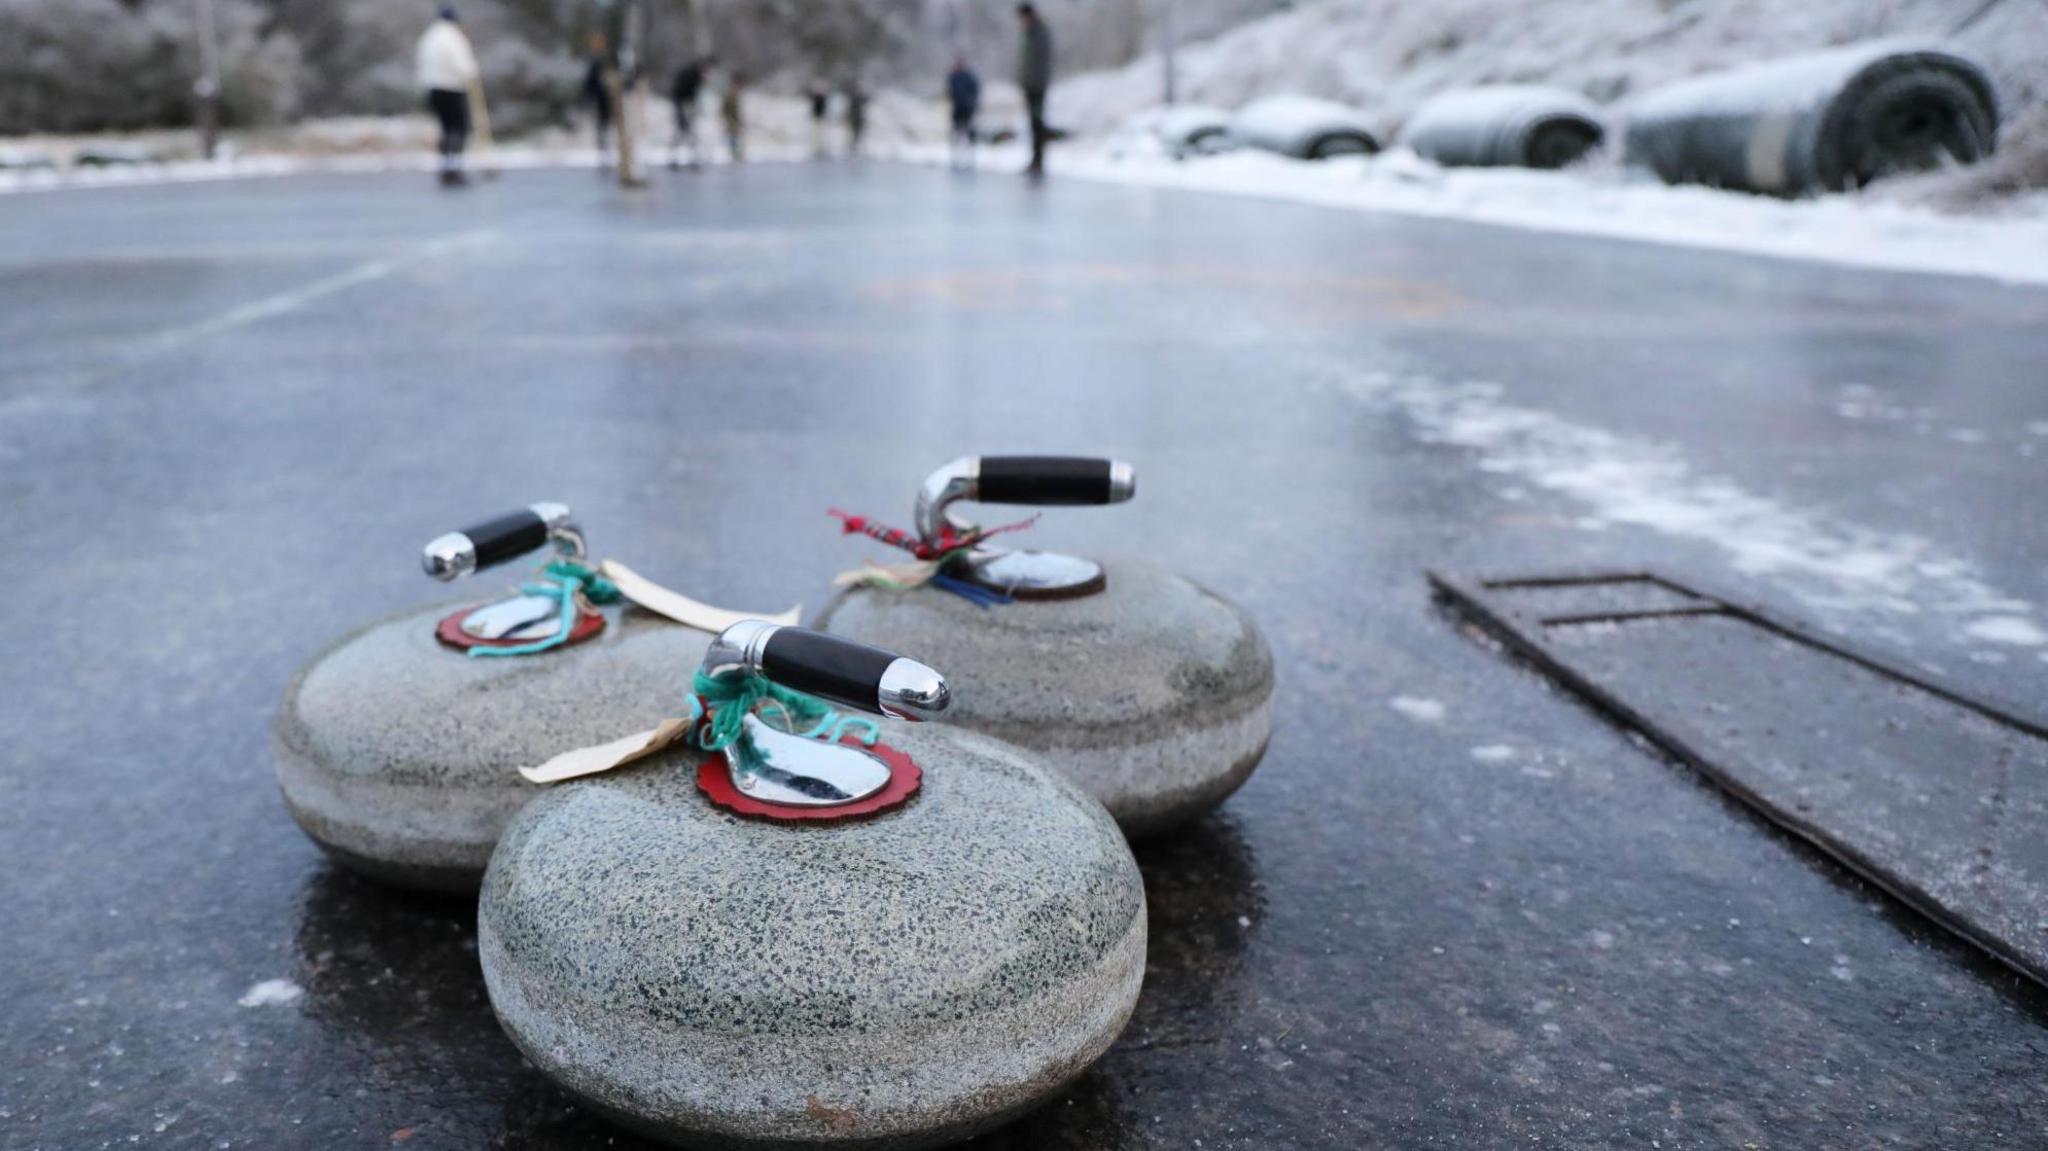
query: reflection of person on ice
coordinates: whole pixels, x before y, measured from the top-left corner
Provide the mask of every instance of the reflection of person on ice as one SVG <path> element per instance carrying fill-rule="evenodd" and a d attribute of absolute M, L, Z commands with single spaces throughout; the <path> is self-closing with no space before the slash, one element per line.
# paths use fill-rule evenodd
<path fill-rule="evenodd" d="M 425 90 L 427 104 L 440 123 L 440 181 L 445 186 L 462 186 L 468 182 L 463 166 L 463 153 L 470 131 L 470 91 L 480 72 L 471 46 L 452 7 L 443 7 L 419 40 L 416 52 L 416 72 L 419 85 Z"/>
<path fill-rule="evenodd" d="M 973 165 L 976 140 L 975 121 L 980 100 L 981 82 L 963 57 L 957 57 L 947 79 L 947 93 L 951 118 L 949 150 L 952 161 L 957 165 L 964 161 L 969 166 Z"/>
<path fill-rule="evenodd" d="M 1044 149 L 1049 135 L 1045 119 L 1045 103 L 1053 72 L 1053 43 L 1050 31 L 1032 3 L 1021 3 L 1017 7 L 1021 33 L 1017 83 L 1023 92 L 1028 114 L 1031 145 L 1031 158 L 1025 174 L 1039 177 L 1044 171 Z"/>

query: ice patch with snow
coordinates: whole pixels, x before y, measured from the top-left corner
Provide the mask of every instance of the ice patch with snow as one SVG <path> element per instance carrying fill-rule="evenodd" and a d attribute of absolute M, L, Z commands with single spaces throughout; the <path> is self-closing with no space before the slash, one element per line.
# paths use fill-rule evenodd
<path fill-rule="evenodd" d="M 1440 722 L 1446 715 L 1445 705 L 1433 699 L 1403 695 L 1392 697 L 1389 703 L 1393 709 L 1410 718 L 1420 722 L 1433 723 Z"/>
<path fill-rule="evenodd" d="M 1967 635 L 1988 641 L 2023 646 L 2040 646 L 2048 643 L 2048 632 L 2032 619 L 2021 616 L 1992 616 L 1972 621 L 1964 629 Z"/>
<path fill-rule="evenodd" d="M 1771 577 L 1822 613 L 1871 613 L 1896 616 L 1923 615 L 1952 624 L 1956 638 L 2024 645 L 2048 643 L 2032 604 L 1988 585 L 1970 560 L 1944 552 L 1932 541 L 1911 533 L 1880 531 L 1823 517 L 1748 490 L 1729 478 L 1700 473 L 1674 445 L 1641 440 L 1572 422 L 1558 415 L 1506 402 L 1499 384 L 1455 381 L 1331 367 L 1336 385 L 1365 402 L 1391 407 L 1409 419 L 1423 440 L 1472 450 L 1478 469 L 1567 497 L 1584 509 L 1583 527 L 1632 526 L 1716 548 L 1744 575 Z"/>
<path fill-rule="evenodd" d="M 249 988 L 237 1001 L 240 1006 L 249 1008 L 290 1004 L 303 997 L 304 989 L 290 980 L 278 978 L 261 981 Z"/>
<path fill-rule="evenodd" d="M 1107 182 L 1242 195 L 1342 209 L 1466 220 L 1498 226 L 1660 243 L 1889 270 L 1980 276 L 2016 283 L 2048 284 L 2048 192 L 2036 192 L 1998 217 L 1957 217 L 1853 193 L 1786 201 L 1695 186 L 1674 187 L 1609 171 L 1539 171 L 1509 168 L 1440 168 L 1402 147 L 1376 155 L 1307 162 L 1255 150 L 1178 161 L 1136 150 L 1073 150 L 1056 161 L 1058 173 Z"/>

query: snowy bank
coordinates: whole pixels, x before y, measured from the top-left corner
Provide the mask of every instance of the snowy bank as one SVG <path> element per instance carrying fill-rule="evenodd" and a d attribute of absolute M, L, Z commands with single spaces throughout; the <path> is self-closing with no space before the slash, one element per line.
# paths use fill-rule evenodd
<path fill-rule="evenodd" d="M 0 193 L 138 186 L 305 174 L 433 171 L 439 166 L 434 147 L 438 131 L 428 116 L 314 118 L 288 126 L 229 133 L 216 160 L 199 159 L 193 132 L 169 130 L 111 135 L 23 137 L 0 145 Z M 806 159 L 817 153 L 842 157 L 849 147 L 841 104 L 821 129 L 813 125 L 805 99 L 757 90 L 745 97 L 748 160 L 770 162 Z M 527 133 L 492 148 L 473 145 L 467 159 L 473 171 L 597 166 L 606 161 L 592 146 L 592 129 L 581 125 Z M 874 154 L 945 139 L 946 114 L 938 100 L 901 92 L 876 92 L 869 104 L 865 151 Z M 651 170 L 668 163 L 675 136 L 672 108 L 666 100 L 649 99 L 637 137 L 644 162 Z M 726 146 L 714 118 L 704 117 L 697 136 L 709 162 L 723 162 Z M 993 84 L 992 115 L 1004 115 L 1016 101 Z M 93 164 L 81 159 L 94 154 L 120 158 L 120 162 Z"/>
<path fill-rule="evenodd" d="M 1886 37 L 1933 40 L 1984 65 L 1996 87 L 2002 125 L 1991 163 L 1912 178 L 1921 201 L 1964 211 L 1990 206 L 2048 177 L 2048 90 L 2041 62 L 2048 57 L 2048 25 L 2041 4 L 1971 0 L 1812 0 L 1738 4 L 1663 0 L 1431 0 L 1313 0 L 1231 28 L 1209 39 L 1184 45 L 1176 63 L 1180 99 L 1231 110 L 1265 94 L 1291 92 L 1337 100 L 1362 110 L 1383 126 L 1402 127 L 1429 101 L 1471 86 L 1543 84 L 1575 92 L 1610 110 L 1620 110 L 1654 89 L 1771 60 Z M 1162 63 L 1156 52 L 1115 69 L 1063 78 L 1051 91 L 1052 120 L 1084 137 L 1102 137 L 1161 97 Z"/>
<path fill-rule="evenodd" d="M 1536 171 L 1516 169 L 1443 169 L 1401 148 L 1377 155 L 1306 163 L 1252 150 L 1174 161 L 1143 141 L 1123 136 L 1105 146 L 1055 155 L 1054 175 L 1126 184 L 1252 196 L 1325 207 L 1463 220 L 1493 225 L 1696 247 L 1890 270 L 1981 276 L 2014 283 L 2048 284 L 2048 191 L 2010 200 L 2001 215 L 1964 217 L 1854 194 L 1784 201 L 1698 187 L 1671 187 L 1611 170 Z M 936 154 L 913 149 L 912 157 L 930 160 Z"/>

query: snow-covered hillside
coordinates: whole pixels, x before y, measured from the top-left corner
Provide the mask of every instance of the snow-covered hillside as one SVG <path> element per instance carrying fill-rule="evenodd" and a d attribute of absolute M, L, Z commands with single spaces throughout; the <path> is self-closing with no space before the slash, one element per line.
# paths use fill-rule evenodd
<path fill-rule="evenodd" d="M 2001 144 L 2011 154 L 1997 172 L 2039 161 L 2048 144 L 2048 9 L 2035 0 L 1946 0 L 1428 0 L 1320 0 L 1238 26 L 1209 40 L 1186 45 L 1179 55 L 1181 99 L 1233 108 L 1262 93 L 1297 91 L 1344 100 L 1367 110 L 1390 130 L 1431 94 L 1481 82 L 1548 81 L 1612 104 L 1675 79 L 1775 56 L 1881 36 L 1944 36 L 1988 67 L 1999 87 L 2006 128 Z M 1060 122 L 1087 135 L 1105 132 L 1160 99 L 1162 66 L 1156 54 L 1120 68 L 1069 78 L 1054 90 L 1052 112 Z"/>

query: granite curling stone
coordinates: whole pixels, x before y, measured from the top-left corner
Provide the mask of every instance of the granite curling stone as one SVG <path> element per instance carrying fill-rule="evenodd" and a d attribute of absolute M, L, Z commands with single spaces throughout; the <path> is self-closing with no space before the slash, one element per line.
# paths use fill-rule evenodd
<path fill-rule="evenodd" d="M 567 1092 L 618 1123 L 678 1146 L 922 1148 L 985 1131 L 1044 1101 L 1101 1057 L 1126 1023 L 1141 988 L 1146 944 L 1145 896 L 1136 864 L 1111 819 L 1081 791 L 1019 750 L 974 733 L 882 724 L 882 746 L 908 755 L 920 776 L 915 793 L 887 808 L 824 824 L 744 815 L 714 802 L 699 777 L 744 781 L 736 744 L 721 762 L 694 747 L 672 748 L 636 765 L 554 788 L 516 816 L 495 852 L 481 893 L 478 942 L 488 993 L 502 1025 L 525 1056 Z M 758 622 L 740 625 L 715 641 L 706 667 L 742 665 L 842 703 L 912 719 L 921 709 L 892 703 L 886 675 L 841 676 L 837 685 L 803 677 L 861 646 Z M 875 652 L 884 665 L 940 685 L 929 668 Z M 854 744 L 810 741 L 811 751 L 861 757 Z M 776 644 L 808 643 L 776 667 Z"/>
<path fill-rule="evenodd" d="M 1040 552 L 999 550 L 983 542 L 991 533 L 948 516 L 944 508 L 956 500 L 1019 504 L 1107 504 L 1131 498 L 1136 480 L 1129 464 L 1060 457 L 986 457 L 957 460 L 928 479 L 918 497 L 915 538 L 849 519 L 849 526 L 941 560 L 933 578 L 915 586 L 855 586 L 838 595 L 816 619 L 817 628 L 862 642 L 919 653 L 946 671 L 962 697 L 948 719 L 1033 752 L 1098 799 L 1131 837 L 1172 829 L 1219 805 L 1247 779 L 1264 754 L 1272 725 L 1273 662 L 1265 638 L 1247 612 L 1223 596 L 1138 558 L 1105 558 L 1098 562 Z"/>
<path fill-rule="evenodd" d="M 586 617 L 587 603 L 574 608 L 576 640 L 524 655 L 475 659 L 443 637 L 477 616 L 456 603 L 401 613 L 342 638 L 312 659 L 288 686 L 274 728 L 275 771 L 288 809 L 303 830 L 338 862 L 381 881 L 428 890 L 474 892 L 504 824 L 539 788 L 522 779 L 516 769 L 558 751 L 587 745 L 674 710 L 677 674 L 699 661 L 711 637 L 628 606 L 613 621 Z M 561 504 L 543 504 L 438 541 L 460 538 L 472 545 L 465 556 L 438 570 L 430 547 L 428 569 L 438 575 L 461 575 L 554 542 L 580 556 L 580 539 Z M 560 617 L 511 629 L 493 642 L 547 637 L 561 625 Z M 557 602 L 528 604 L 531 613 L 556 610 Z"/>

